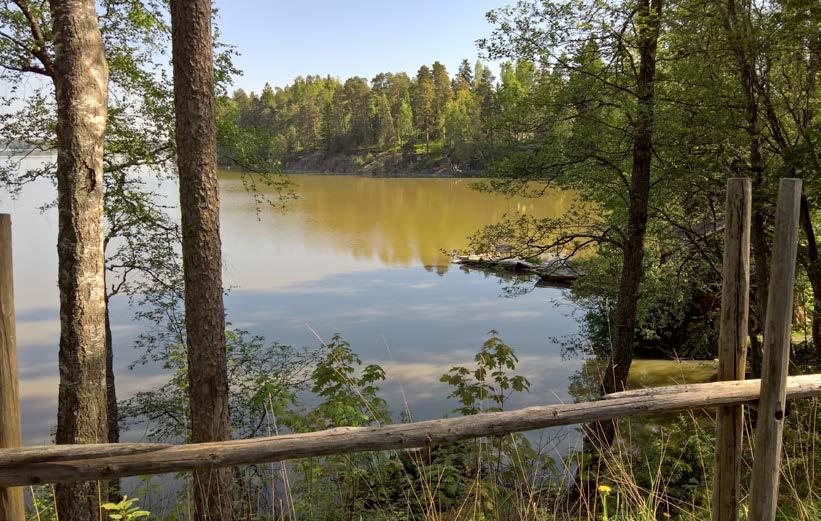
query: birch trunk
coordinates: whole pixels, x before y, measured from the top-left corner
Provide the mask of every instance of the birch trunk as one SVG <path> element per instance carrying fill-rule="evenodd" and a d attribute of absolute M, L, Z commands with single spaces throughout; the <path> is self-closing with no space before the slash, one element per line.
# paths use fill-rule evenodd
<path fill-rule="evenodd" d="M 56 441 L 59 445 L 107 442 L 106 392 L 105 293 L 104 281 L 103 150 L 107 114 L 108 70 L 93 0 L 50 0 L 55 45 L 54 80 L 57 104 L 58 165 L 57 170 L 59 226 L 58 247 L 61 331 L 59 353 L 60 376 Z M 61 521 L 82 521 L 99 518 L 99 488 L 96 482 L 58 485 L 56 492 L 57 509 Z"/>

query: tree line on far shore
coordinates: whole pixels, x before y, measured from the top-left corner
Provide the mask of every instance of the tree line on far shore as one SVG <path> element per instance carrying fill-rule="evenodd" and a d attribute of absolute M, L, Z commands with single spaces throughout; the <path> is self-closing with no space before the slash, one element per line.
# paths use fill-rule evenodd
<path fill-rule="evenodd" d="M 319 152 L 324 155 L 370 153 L 402 153 L 406 161 L 424 157 L 446 157 L 461 169 L 482 169 L 492 159 L 492 151 L 521 137 L 503 122 L 516 119 L 523 108 L 524 94 L 531 91 L 545 70 L 540 70 L 530 61 L 505 62 L 501 66 L 499 79 L 481 60 L 472 65 L 466 58 L 453 76 L 440 61 L 420 67 L 413 77 L 405 73 L 379 73 L 371 79 L 353 77 L 343 80 L 330 76 L 311 75 L 297 78 L 288 86 L 273 88 L 267 83 L 259 93 L 239 90 L 220 98 L 217 115 L 221 138 L 220 161 L 227 166 L 244 166 L 242 158 L 266 159 L 284 164 L 306 153 Z"/>

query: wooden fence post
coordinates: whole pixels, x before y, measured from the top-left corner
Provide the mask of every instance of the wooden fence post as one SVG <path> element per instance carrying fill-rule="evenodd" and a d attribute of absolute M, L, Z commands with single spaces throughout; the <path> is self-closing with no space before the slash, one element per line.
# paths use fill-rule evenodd
<path fill-rule="evenodd" d="M 18 447 L 21 443 L 20 418 L 15 327 L 11 239 L 11 220 L 9 214 L 0 214 L 0 449 Z M 0 521 L 24 521 L 23 489 L 19 486 L 9 488 L 0 488 Z"/>
<path fill-rule="evenodd" d="M 786 383 L 788 372 L 793 312 L 794 282 L 797 252 L 799 208 L 802 183 L 800 179 L 781 179 L 777 203 L 767 312 L 765 323 L 764 353 L 752 476 L 749 497 L 749 520 L 754 521 L 773 521 L 776 513 L 780 470 Z"/>
<path fill-rule="evenodd" d="M 749 178 L 733 178 L 728 180 L 725 215 L 725 238 L 723 262 L 723 275 L 719 340 L 719 359 L 718 380 L 743 380 L 745 376 L 746 349 L 749 305 L 751 195 L 751 183 Z M 743 405 L 718 408 L 717 413 L 716 472 L 713 487 L 712 521 L 736 521 L 738 513 L 742 448 L 743 416 Z"/>

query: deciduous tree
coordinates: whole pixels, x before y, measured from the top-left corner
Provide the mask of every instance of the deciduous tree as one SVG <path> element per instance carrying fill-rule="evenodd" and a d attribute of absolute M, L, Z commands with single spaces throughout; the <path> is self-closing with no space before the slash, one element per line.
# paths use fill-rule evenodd
<path fill-rule="evenodd" d="M 108 70 L 94 2 L 52 0 L 50 4 L 53 27 L 54 59 L 43 61 L 44 68 L 52 73 L 57 103 L 58 250 L 61 327 L 59 361 L 60 379 L 56 443 L 99 443 L 107 441 L 106 343 L 105 312 L 103 181 L 103 150 L 107 116 Z M 96 519 L 99 514 L 99 493 L 97 484 L 87 482 L 78 484 L 59 484 L 56 493 L 58 516 L 66 521 Z M 31 7 L 24 3 L 21 7 L 24 13 Z M 42 27 L 31 30 L 42 33 Z"/>

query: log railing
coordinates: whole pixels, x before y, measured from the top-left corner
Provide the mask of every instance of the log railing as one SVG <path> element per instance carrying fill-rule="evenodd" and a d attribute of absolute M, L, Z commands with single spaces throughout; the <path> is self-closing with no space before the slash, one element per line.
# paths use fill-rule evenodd
<path fill-rule="evenodd" d="M 791 326 L 793 281 L 796 257 L 799 180 L 782 179 L 778 203 L 765 336 L 766 355 L 761 380 L 743 380 L 749 291 L 749 228 L 750 194 L 749 179 L 732 179 L 728 183 L 725 252 L 719 356 L 719 378 L 717 382 L 625 391 L 607 395 L 598 401 L 530 407 L 524 409 L 410 423 L 358 428 L 337 428 L 324 431 L 231 441 L 175 445 L 137 443 L 19 447 L 19 407 L 16 394 L 16 367 L 13 317 L 8 313 L 11 297 L 10 230 L 0 229 L 0 271 L 0 290 L 4 313 L 0 325 L 0 363 L 0 395 L 0 520 L 23 521 L 20 487 L 31 484 L 101 480 L 138 475 L 159 474 L 205 468 L 215 468 L 366 451 L 420 448 L 446 442 L 552 427 L 717 407 L 717 478 L 714 484 L 713 521 L 735 521 L 740 501 L 738 483 L 741 442 L 741 405 L 758 402 L 759 410 L 749 520 L 773 520 L 775 512 L 785 400 L 821 396 L 821 374 L 787 377 Z M 8 216 L 0 216 L 0 225 L 8 226 Z"/>
<path fill-rule="evenodd" d="M 215 468 L 366 451 L 419 448 L 435 444 L 544 428 L 609 420 L 619 418 L 656 415 L 698 409 L 738 405 L 757 401 L 760 391 L 760 380 L 748 380 L 675 386 L 653 390 L 626 391 L 599 401 L 531 407 L 518 410 L 374 427 L 344 427 L 315 432 L 219 442 L 176 445 L 141 444 L 112 444 L 32 447 L 0 450 L 0 488 L 42 483 L 99 480 L 138 475 L 169 473 L 204 468 Z M 786 395 L 791 399 L 821 396 L 821 374 L 790 377 Z"/>

